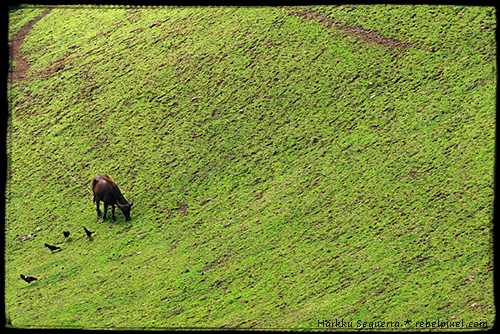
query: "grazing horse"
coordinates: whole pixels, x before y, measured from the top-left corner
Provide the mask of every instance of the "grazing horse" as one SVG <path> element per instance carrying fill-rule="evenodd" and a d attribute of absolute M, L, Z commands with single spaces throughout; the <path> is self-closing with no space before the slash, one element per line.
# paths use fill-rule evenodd
<path fill-rule="evenodd" d="M 115 213 L 115 206 L 119 207 L 125 216 L 126 221 L 130 221 L 130 213 L 133 201 L 129 203 L 124 197 L 121 192 L 117 184 L 113 181 L 106 175 L 102 175 L 98 174 L 92 181 L 92 188 L 94 196 L 93 200 L 96 204 L 97 214 L 98 217 L 101 217 L 101 212 L 98 206 L 101 200 L 104 204 L 104 214 L 103 219 L 106 219 L 106 217 L 108 206 L 112 206 L 112 220 L 116 222 Z"/>

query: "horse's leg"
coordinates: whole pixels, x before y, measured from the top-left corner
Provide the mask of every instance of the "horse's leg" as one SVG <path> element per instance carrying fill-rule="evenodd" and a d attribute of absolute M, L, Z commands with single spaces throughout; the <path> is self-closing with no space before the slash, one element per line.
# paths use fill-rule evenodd
<path fill-rule="evenodd" d="M 98 201 L 96 201 L 96 209 L 98 218 L 101 217 L 102 214 L 100 210 L 99 205 L 100 202 Z"/>
<path fill-rule="evenodd" d="M 108 210 L 108 206 L 105 202 L 104 205 L 104 213 L 103 220 L 107 219 L 106 218 L 107 210 Z"/>

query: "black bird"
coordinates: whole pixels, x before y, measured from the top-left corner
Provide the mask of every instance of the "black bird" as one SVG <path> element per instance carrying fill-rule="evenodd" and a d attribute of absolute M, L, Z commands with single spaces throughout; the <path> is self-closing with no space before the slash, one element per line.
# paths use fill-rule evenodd
<path fill-rule="evenodd" d="M 83 227 L 85 231 L 85 234 L 86 232 L 88 238 L 90 239 L 92 234 L 96 231 L 90 231 L 84 227 Z"/>
<path fill-rule="evenodd" d="M 63 234 L 65 238 L 68 238 L 70 234 L 70 232 L 68 231 L 64 231 Z"/>
<path fill-rule="evenodd" d="M 44 246 L 50 249 L 52 252 L 59 249 L 60 251 L 61 249 L 61 247 L 56 246 L 47 244 L 46 242 L 44 245 Z"/>
<path fill-rule="evenodd" d="M 35 280 L 39 280 L 35 277 L 27 276 L 29 277 L 27 277 L 22 274 L 19 276 L 25 281 L 28 283 L 30 283 Z"/>

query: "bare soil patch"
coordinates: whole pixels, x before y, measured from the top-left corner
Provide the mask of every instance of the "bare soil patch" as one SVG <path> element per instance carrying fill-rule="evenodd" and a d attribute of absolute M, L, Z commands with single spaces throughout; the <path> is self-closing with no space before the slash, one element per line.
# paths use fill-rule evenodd
<path fill-rule="evenodd" d="M 15 66 L 10 68 L 9 82 L 12 83 L 22 80 L 29 66 L 25 59 L 21 56 L 20 49 L 22 44 L 25 37 L 31 30 L 34 24 L 36 23 L 51 11 L 54 7 L 49 7 L 39 15 L 29 22 L 15 34 L 12 40 L 10 41 L 9 50 L 10 59 L 14 61 Z"/>
<path fill-rule="evenodd" d="M 330 28 L 344 31 L 351 35 L 370 43 L 372 43 L 390 48 L 391 50 L 395 48 L 400 49 L 409 49 L 413 44 L 403 42 L 399 40 L 391 38 L 385 38 L 375 32 L 366 30 L 358 27 L 343 26 L 336 24 L 334 20 L 330 18 L 324 16 L 318 13 L 313 11 L 314 12 L 307 12 L 303 13 L 299 12 L 292 12 L 288 14 L 294 16 L 295 16 L 314 21 L 319 22 Z"/>

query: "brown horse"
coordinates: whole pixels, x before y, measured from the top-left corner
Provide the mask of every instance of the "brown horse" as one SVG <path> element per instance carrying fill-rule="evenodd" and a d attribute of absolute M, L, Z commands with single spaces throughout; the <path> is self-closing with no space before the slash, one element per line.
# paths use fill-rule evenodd
<path fill-rule="evenodd" d="M 106 217 L 108 206 L 112 206 L 112 220 L 116 222 L 115 213 L 115 206 L 119 207 L 125 216 L 126 221 L 130 221 L 130 213 L 133 201 L 129 203 L 124 197 L 116 183 L 111 180 L 108 175 L 102 175 L 98 174 L 92 181 L 92 187 L 94 196 L 93 200 L 96 205 L 97 213 L 98 217 L 101 217 L 101 212 L 98 206 L 101 200 L 104 204 L 104 214 L 103 219 L 106 219 Z"/>

